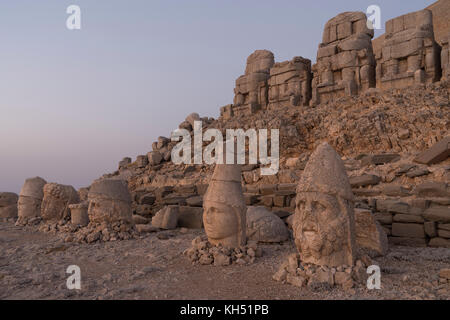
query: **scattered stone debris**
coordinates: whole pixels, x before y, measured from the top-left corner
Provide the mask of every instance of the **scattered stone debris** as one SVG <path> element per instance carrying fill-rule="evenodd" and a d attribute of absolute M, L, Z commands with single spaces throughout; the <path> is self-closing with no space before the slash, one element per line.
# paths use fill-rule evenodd
<path fill-rule="evenodd" d="M 364 263 L 362 260 L 357 260 L 354 266 L 345 265 L 334 267 L 301 262 L 299 254 L 291 254 L 288 258 L 281 266 L 277 272 L 273 276 L 273 280 L 290 284 L 299 287 L 308 287 L 312 290 L 328 290 L 336 286 L 338 286 L 345 290 L 350 290 L 358 285 L 366 284 L 367 278 L 366 270 L 369 265 Z M 370 258 L 366 257 L 366 261 L 370 263 Z"/>
<path fill-rule="evenodd" d="M 255 259 L 262 256 L 263 253 L 261 248 L 259 248 L 256 241 L 248 241 L 246 245 L 238 247 L 232 248 L 224 246 L 220 243 L 214 245 L 209 242 L 206 237 L 198 236 L 192 242 L 192 246 L 184 251 L 183 254 L 186 255 L 193 264 L 223 266 L 227 266 L 233 264 L 246 265 L 254 263 Z"/>

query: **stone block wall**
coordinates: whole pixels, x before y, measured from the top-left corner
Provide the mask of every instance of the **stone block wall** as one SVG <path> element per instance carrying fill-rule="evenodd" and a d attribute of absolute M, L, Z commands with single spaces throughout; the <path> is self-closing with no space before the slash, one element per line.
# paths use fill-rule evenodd
<path fill-rule="evenodd" d="M 441 73 L 440 64 L 440 47 L 434 38 L 432 11 L 428 10 L 421 10 L 392 19 L 386 22 L 386 32 L 382 48 L 376 53 L 377 63 L 377 86 L 382 89 L 395 88 L 403 88 L 414 84 L 429 83 L 440 80 Z"/>
<path fill-rule="evenodd" d="M 317 62 L 313 67 L 314 78 L 312 84 L 312 104 L 326 103 L 328 101 L 344 95 L 355 95 L 371 87 L 375 87 L 375 57 L 373 52 L 371 40 L 375 32 L 367 27 L 367 16 L 362 12 L 344 12 L 333 18 L 326 23 L 323 35 L 323 39 L 319 47 L 317 54 Z"/>
<path fill-rule="evenodd" d="M 290 61 L 286 61 L 277 63 L 270 69 L 269 88 L 269 108 L 277 108 L 284 104 L 289 104 L 293 106 L 308 106 L 311 96 L 311 80 L 312 76 L 311 71 L 311 61 L 300 57 L 295 57 Z"/>
<path fill-rule="evenodd" d="M 448 79 L 450 72 L 449 36 L 441 38 L 442 47 L 435 41 L 432 11 L 425 9 L 395 18 L 386 22 L 386 33 L 377 40 L 376 51 L 371 43 L 375 32 L 367 27 L 367 16 L 362 12 L 344 12 L 329 20 L 325 26 L 322 39 L 317 52 L 317 62 L 311 66 L 311 61 L 301 57 L 295 57 L 290 61 L 275 63 L 273 53 L 266 50 L 257 50 L 248 57 L 245 73 L 236 80 L 234 102 L 221 108 L 220 113 L 223 118 L 228 119 L 238 115 L 248 115 L 267 108 L 274 109 L 286 106 L 302 106 L 322 104 L 340 97 L 360 94 L 370 88 L 388 89 L 393 88 L 404 88 L 416 84 L 425 84 Z"/>

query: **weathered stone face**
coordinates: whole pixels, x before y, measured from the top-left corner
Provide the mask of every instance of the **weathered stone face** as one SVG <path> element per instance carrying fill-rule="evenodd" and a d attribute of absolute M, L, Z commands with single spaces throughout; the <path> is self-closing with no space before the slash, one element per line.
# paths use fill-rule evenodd
<path fill-rule="evenodd" d="M 71 186 L 64 185 L 53 183 L 49 183 L 44 186 L 44 195 L 41 206 L 41 217 L 45 220 L 59 220 L 66 219 L 70 217 L 69 205 L 77 203 L 80 201 L 77 191 Z"/>
<path fill-rule="evenodd" d="M 311 96 L 311 80 L 312 76 L 311 71 L 311 61 L 300 57 L 294 57 L 291 61 L 287 61 L 275 64 L 270 70 L 269 89 L 269 108 L 276 108 L 282 105 L 305 106 L 309 105 L 309 103 Z"/>
<path fill-rule="evenodd" d="M 31 219 L 29 218 L 39 217 L 41 212 L 41 204 L 43 197 L 43 189 L 46 182 L 45 180 L 39 177 L 31 178 L 26 180 L 22 188 L 19 196 L 18 205 L 18 223 L 26 223 L 26 220 Z"/>
<path fill-rule="evenodd" d="M 345 95 L 354 95 L 375 86 L 375 58 L 372 47 L 371 39 L 374 34 L 373 30 L 367 28 L 367 20 L 366 15 L 362 12 L 344 12 L 328 21 L 324 30 L 322 43 L 319 46 L 317 57 L 317 62 L 312 68 L 314 74 L 314 78 L 312 84 L 312 104 L 325 103 L 330 100 Z"/>
<path fill-rule="evenodd" d="M 0 218 L 13 218 L 17 217 L 17 209 L 18 195 L 14 193 L 8 192 L 3 192 L 1 193 L 0 194 Z"/>
<path fill-rule="evenodd" d="M 111 179 L 104 179 L 95 182 L 91 185 L 88 196 L 89 205 L 88 212 L 90 222 L 103 223 L 103 222 L 107 223 L 122 222 L 130 224 L 132 223 L 131 197 L 127 185 L 126 181 Z"/>
<path fill-rule="evenodd" d="M 426 9 L 397 17 L 386 22 L 386 32 L 382 47 L 376 52 L 377 66 L 376 70 L 377 82 L 377 87 L 382 89 L 389 88 L 401 88 L 409 86 L 413 84 L 434 82 L 439 80 L 440 76 L 439 59 L 440 49 L 434 38 L 432 12 Z"/>
<path fill-rule="evenodd" d="M 307 263 L 330 266 L 353 265 L 355 250 L 355 236 L 353 196 L 342 160 L 327 143 L 322 143 L 311 156 L 306 166 L 297 188 L 296 207 L 293 224 L 294 238 L 302 260 Z"/>
<path fill-rule="evenodd" d="M 237 247 L 245 245 L 246 241 L 246 207 L 241 185 L 241 170 L 239 165 L 230 165 L 225 164 L 221 165 L 216 165 L 214 173 L 207 191 L 204 197 L 203 206 L 204 210 L 203 217 L 203 222 L 208 239 L 211 243 L 215 245 L 219 243 L 227 247 Z"/>

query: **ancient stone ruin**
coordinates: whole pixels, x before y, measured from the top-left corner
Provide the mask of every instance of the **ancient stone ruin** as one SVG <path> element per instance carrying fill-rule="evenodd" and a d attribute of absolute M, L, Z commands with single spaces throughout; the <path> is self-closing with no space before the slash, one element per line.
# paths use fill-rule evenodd
<path fill-rule="evenodd" d="M 429 83 L 439 80 L 441 75 L 440 64 L 440 47 L 434 39 L 432 11 L 426 9 L 411 13 L 392 19 L 386 22 L 386 32 L 381 51 L 376 53 L 377 65 L 377 87 L 384 89 L 391 88 L 403 88 L 414 84 Z"/>
<path fill-rule="evenodd" d="M 126 181 L 115 179 L 102 179 L 97 181 L 96 181 L 91 185 L 88 196 L 89 206 L 88 211 L 89 221 L 95 223 L 105 223 L 110 224 L 115 223 L 132 224 L 131 198 Z"/>
<path fill-rule="evenodd" d="M 88 209 L 88 205 L 86 201 L 82 203 L 74 204 L 69 205 L 71 220 L 71 224 L 75 226 L 87 226 L 89 223 Z"/>
<path fill-rule="evenodd" d="M 375 59 L 372 47 L 371 39 L 375 32 L 367 27 L 367 19 L 365 14 L 361 12 L 346 12 L 338 15 L 327 22 L 324 29 L 322 42 L 319 46 L 317 57 L 317 62 L 313 67 L 314 78 L 312 84 L 312 104 L 325 103 L 328 101 L 344 95 L 355 95 L 368 89 L 375 86 Z"/>
<path fill-rule="evenodd" d="M 247 63 L 244 75 L 240 76 L 236 81 L 234 104 L 234 111 L 245 114 L 247 113 L 251 114 L 263 108 L 266 108 L 268 101 L 268 80 L 270 76 L 270 69 L 274 64 L 274 56 L 272 52 L 265 50 L 257 50 L 247 58 Z"/>
<path fill-rule="evenodd" d="M 17 209 L 18 195 L 14 193 L 10 192 L 1 192 L 0 195 L 0 219 L 17 218 Z"/>
<path fill-rule="evenodd" d="M 440 45 L 435 41 L 432 11 L 425 9 L 395 18 L 386 22 L 386 34 L 376 40 L 376 50 L 371 43 L 375 31 L 370 28 L 366 15 L 362 12 L 344 12 L 329 20 L 324 27 L 323 37 L 317 52 L 317 61 L 311 68 L 311 61 L 302 57 L 295 57 L 290 61 L 275 63 L 273 53 L 266 50 L 257 50 L 248 57 L 245 74 L 236 79 L 234 102 L 221 108 L 221 115 L 225 120 L 237 115 L 248 115 L 264 109 L 275 109 L 285 106 L 313 106 L 326 103 L 344 96 L 358 95 L 370 88 L 386 89 L 407 87 L 416 84 L 425 84 L 447 79 L 449 74 L 449 53 L 448 37 L 441 37 L 442 51 Z"/>
<path fill-rule="evenodd" d="M 246 207 L 242 191 L 241 182 L 241 170 L 240 165 L 230 164 L 217 164 L 213 173 L 210 184 L 204 197 L 203 204 L 204 209 L 203 220 L 205 231 L 211 244 L 216 245 L 220 244 L 226 247 L 237 248 L 246 244 Z"/>
<path fill-rule="evenodd" d="M 311 156 L 305 168 L 297 188 L 296 207 L 292 225 L 294 238 L 299 254 L 292 254 L 288 259 L 273 276 L 273 280 L 286 282 L 299 287 L 307 286 L 311 288 L 323 286 L 331 287 L 338 285 L 345 289 L 351 289 L 355 283 L 363 282 L 365 269 L 370 263 L 370 258 L 366 255 L 359 257 L 356 244 L 356 234 L 354 204 L 355 199 L 346 172 L 343 162 L 332 147 L 327 143 L 321 143 Z"/>
<path fill-rule="evenodd" d="M 354 198 L 343 163 L 333 148 L 326 143 L 322 143 L 311 156 L 306 166 L 297 188 L 296 211 L 294 216 L 293 227 L 295 242 L 303 262 L 332 267 L 344 265 L 353 266 L 356 253 L 354 210 Z"/>
<path fill-rule="evenodd" d="M 274 64 L 270 70 L 269 87 L 269 108 L 278 108 L 283 105 L 302 106 L 308 106 L 311 98 L 311 81 L 312 77 L 311 70 L 311 61 L 301 57 L 295 57 L 290 61 L 286 61 Z"/>
<path fill-rule="evenodd" d="M 41 206 L 42 200 L 44 196 L 44 187 L 47 182 L 43 179 L 39 177 L 30 178 L 26 180 L 20 192 L 18 202 L 18 216 L 17 225 L 23 225 L 38 220 L 40 216 L 41 212 Z"/>
<path fill-rule="evenodd" d="M 64 185 L 53 183 L 49 183 L 45 185 L 43 190 L 44 194 L 43 199 L 41 205 L 41 216 L 43 220 L 70 220 L 70 214 L 69 205 L 79 203 L 79 197 L 77 192 L 72 186 Z"/>

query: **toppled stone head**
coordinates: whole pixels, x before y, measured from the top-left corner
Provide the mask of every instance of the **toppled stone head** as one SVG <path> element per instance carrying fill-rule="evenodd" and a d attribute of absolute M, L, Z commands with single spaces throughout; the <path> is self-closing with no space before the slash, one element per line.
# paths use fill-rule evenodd
<path fill-rule="evenodd" d="M 45 220 L 55 220 L 68 219 L 70 216 L 69 205 L 77 203 L 80 201 L 77 191 L 71 186 L 58 184 L 54 183 L 48 183 L 43 187 L 44 195 L 43 200 L 41 206 L 41 217 Z"/>
<path fill-rule="evenodd" d="M 297 188 L 296 207 L 293 225 L 295 243 L 299 251 L 302 262 L 330 266 L 353 265 L 355 252 L 354 198 L 342 160 L 330 145 L 322 143 L 311 156 L 306 166 Z"/>
<path fill-rule="evenodd" d="M 130 224 L 132 223 L 132 217 L 131 198 L 126 181 L 115 179 L 103 179 L 94 182 L 90 188 L 88 196 L 89 205 L 88 212 L 90 222 L 101 223 L 109 223 L 122 222 Z"/>
<path fill-rule="evenodd" d="M 204 208 L 203 221 L 208 240 L 214 245 L 221 244 L 227 247 L 234 248 L 246 245 L 246 207 L 241 185 L 241 169 L 239 165 L 231 164 L 217 164 L 214 171 L 209 187 L 204 197 L 203 206 Z"/>
<path fill-rule="evenodd" d="M 30 178 L 26 180 L 21 190 L 19 195 L 18 206 L 18 224 L 27 223 L 28 219 L 39 217 L 41 212 L 41 204 L 43 197 L 43 189 L 46 182 L 45 180 L 39 177 Z"/>
<path fill-rule="evenodd" d="M 14 193 L 8 192 L 0 192 L 0 219 L 3 218 L 16 218 L 17 216 L 17 209 L 18 195 Z"/>

